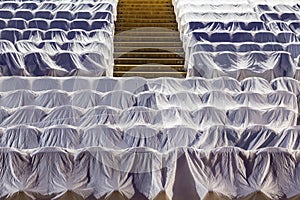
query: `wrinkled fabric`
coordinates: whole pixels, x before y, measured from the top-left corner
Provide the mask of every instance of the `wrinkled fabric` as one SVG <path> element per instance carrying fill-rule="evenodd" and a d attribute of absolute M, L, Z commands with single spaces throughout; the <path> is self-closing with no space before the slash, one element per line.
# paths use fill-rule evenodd
<path fill-rule="evenodd" d="M 56 1 L 46 2 L 42 1 L 24 2 L 0 2 L 0 51 L 0 76 L 55 76 L 59 77 L 79 75 L 80 76 L 112 76 L 113 68 L 113 46 L 114 24 L 117 13 L 116 7 L 118 2 L 113 0 L 109 1 L 90 1 L 86 2 L 76 1 Z"/>
<path fill-rule="evenodd" d="M 249 77 L 263 77 L 270 81 L 277 77 L 292 77 L 299 79 L 299 36 L 299 22 L 300 18 L 298 2 L 293 0 L 289 1 L 264 1 L 260 2 L 255 0 L 243 1 L 213 1 L 207 2 L 190 0 L 186 1 L 180 0 L 173 0 L 174 9 L 182 42 L 185 53 L 185 65 L 188 77 L 197 76 L 208 78 L 224 76 L 229 76 L 240 80 Z M 272 55 L 282 52 L 282 55 L 277 54 L 275 59 L 270 59 Z M 247 54 L 242 59 L 241 53 Z"/>
<path fill-rule="evenodd" d="M 232 147 L 225 147 L 209 150 L 204 150 L 192 148 L 179 148 L 163 153 L 146 148 L 135 148 L 124 150 L 110 150 L 98 147 L 91 147 L 74 151 L 52 147 L 48 147 L 27 151 L 18 150 L 11 148 L 0 148 L 0 157 L 6 164 L 1 167 L 1 176 L 2 180 L 1 197 L 22 191 L 29 196 L 34 197 L 48 196 L 59 197 L 64 195 L 69 190 L 84 198 L 92 195 L 97 198 L 110 196 L 115 190 L 124 197 L 129 199 L 138 194 L 142 194 L 147 199 L 153 199 L 164 192 L 167 198 L 179 198 L 183 196 L 202 199 L 212 196 L 220 196 L 226 199 L 243 198 L 248 198 L 256 193 L 269 199 L 291 198 L 299 195 L 299 182 L 298 178 L 299 154 L 298 150 L 290 150 L 278 148 L 265 148 L 258 150 L 248 151 Z M 184 183 L 189 186 L 182 190 Z M 280 173 L 280 179 L 275 175 Z M 184 176 L 180 175 L 184 172 Z"/>

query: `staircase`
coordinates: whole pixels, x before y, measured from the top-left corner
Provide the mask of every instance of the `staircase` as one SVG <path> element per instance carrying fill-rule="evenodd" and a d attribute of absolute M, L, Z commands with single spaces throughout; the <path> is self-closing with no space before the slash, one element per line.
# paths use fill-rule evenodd
<path fill-rule="evenodd" d="M 119 0 L 118 7 L 118 12 L 116 26 L 116 31 L 114 39 L 114 60 L 115 64 L 114 69 L 114 76 L 118 77 L 127 76 L 139 76 L 147 78 L 166 77 L 173 77 L 182 78 L 186 76 L 186 73 L 184 67 L 184 53 L 178 30 L 178 26 L 175 18 L 174 9 L 172 4 L 172 0 Z"/>

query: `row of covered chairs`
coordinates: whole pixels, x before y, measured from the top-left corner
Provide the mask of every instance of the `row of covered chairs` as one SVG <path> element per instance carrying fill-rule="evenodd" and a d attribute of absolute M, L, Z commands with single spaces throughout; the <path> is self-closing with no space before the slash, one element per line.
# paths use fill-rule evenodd
<path fill-rule="evenodd" d="M 54 13 L 49 11 L 38 11 L 35 13 L 29 12 L 31 11 L 21 10 L 17 11 L 14 13 L 8 10 L 0 9 L 0 16 L 2 20 L 5 20 L 9 22 L 9 20 L 14 19 L 12 20 L 22 19 L 27 21 L 32 20 L 49 20 L 62 19 L 70 21 L 78 19 L 93 20 L 102 19 L 106 19 L 111 22 L 113 19 L 112 13 L 109 11 L 101 11 L 101 10 L 93 12 L 83 11 L 72 12 L 70 11 L 58 11 Z"/>
<path fill-rule="evenodd" d="M 255 150 L 270 147 L 277 147 L 295 150 L 299 150 L 300 126 L 290 127 L 280 132 L 277 132 L 268 127 L 257 125 L 252 126 L 241 129 L 237 129 L 230 126 L 218 125 L 202 130 L 195 129 L 194 127 L 177 125 L 166 128 L 159 128 L 149 125 L 137 125 L 123 129 L 116 128 L 106 125 L 97 125 L 83 128 L 66 125 L 57 125 L 44 128 L 40 128 L 24 125 L 18 125 L 7 128 L 0 129 L 0 147 L 23 149 L 32 149 L 44 147 L 59 147 L 71 149 L 77 149 L 91 147 L 100 147 L 108 149 L 119 150 L 137 147 L 150 148 L 162 152 L 168 151 L 180 146 L 187 147 L 193 147 L 197 149 L 205 149 L 205 150 L 231 146 L 237 147 L 247 150 Z M 217 141 L 212 138 L 218 138 Z"/>
<path fill-rule="evenodd" d="M 85 109 L 77 107 L 64 105 L 50 109 L 36 106 L 28 106 L 15 109 L 7 109 L 1 108 L 0 127 L 9 127 L 17 125 L 29 125 L 42 128 L 50 126 L 63 124 L 84 127 L 100 124 L 112 125 L 118 127 L 131 127 L 134 125 L 142 125 L 147 124 L 154 125 L 158 127 L 170 127 L 174 125 L 186 125 L 196 127 L 202 129 L 215 125 L 228 125 L 239 128 L 244 128 L 253 125 L 264 125 L 278 131 L 280 131 L 291 126 L 297 125 L 298 112 L 284 107 L 275 107 L 271 109 L 256 109 L 248 107 L 240 107 L 226 110 L 208 106 L 193 111 L 189 111 L 178 107 L 173 107 L 157 110 L 144 107 L 133 107 L 126 109 L 119 109 L 106 106 L 101 106 Z"/>
<path fill-rule="evenodd" d="M 188 23 L 186 25 L 183 30 L 185 34 L 187 34 L 196 30 L 205 31 L 222 31 L 220 30 L 229 31 L 265 31 L 269 30 L 265 23 L 261 21 L 252 21 L 248 22 L 244 21 L 235 21 L 237 20 L 225 22 L 217 21 L 212 21 L 208 22 L 198 21 L 196 18 L 195 20 Z"/>
<path fill-rule="evenodd" d="M 111 59 L 112 54 L 112 50 L 107 42 L 111 39 L 109 38 L 102 41 L 100 39 L 97 41 L 93 41 L 86 43 L 82 42 L 70 41 L 67 40 L 65 43 L 61 44 L 57 42 L 51 40 L 49 41 L 44 41 L 37 44 L 32 42 L 33 41 L 23 40 L 18 42 L 13 46 L 6 45 L 6 43 L 1 43 L 1 40 L 0 42 L 0 46 L 5 47 L 9 47 L 8 49 L 4 50 L 2 50 L 3 54 L 5 52 L 12 52 L 16 51 L 21 53 L 25 55 L 32 53 L 41 52 L 42 54 L 46 54 L 52 56 L 54 56 L 59 53 L 67 51 L 70 51 L 74 53 L 80 53 L 78 54 L 89 52 L 98 52 L 104 55 L 107 60 Z"/>
<path fill-rule="evenodd" d="M 179 92 L 172 94 L 164 94 L 159 92 L 149 91 L 143 92 L 136 94 L 120 90 L 111 91 L 106 93 L 98 92 L 94 90 L 80 90 L 72 93 L 59 90 L 50 90 L 43 92 L 35 92 L 28 90 L 17 90 L 8 92 L 0 93 L 0 107 L 11 108 L 17 108 L 30 105 L 34 105 L 48 108 L 52 108 L 65 105 L 71 105 L 83 108 L 87 108 L 99 106 L 101 105 L 124 109 L 130 108 L 136 106 L 141 106 L 156 109 L 162 109 L 170 107 L 180 107 L 189 110 L 195 110 L 204 107 L 210 106 L 221 109 L 229 109 L 241 107 L 245 107 L 265 109 L 271 109 L 275 107 L 284 107 L 296 111 L 298 110 L 297 99 L 296 95 L 287 91 L 275 91 L 267 93 L 249 92 L 244 92 L 230 93 L 222 91 L 211 91 L 203 94 L 199 94 L 192 92 Z"/>
<path fill-rule="evenodd" d="M 292 58 L 297 58 L 300 54 L 300 43 L 293 42 L 284 44 L 280 43 L 273 42 L 267 43 L 256 43 L 252 42 L 238 43 L 233 44 L 233 43 L 226 42 L 214 43 L 215 44 L 208 42 L 198 42 L 193 45 L 193 46 L 188 48 L 186 54 L 186 56 L 190 55 L 191 53 L 204 51 L 205 52 L 220 52 L 225 51 L 236 52 L 240 52 L 261 51 L 265 52 L 278 51 L 285 51 L 291 54 Z"/>
<path fill-rule="evenodd" d="M 284 77 L 282 76 L 294 77 L 296 72 L 296 65 L 293 59 L 289 53 L 282 51 L 267 52 L 255 51 L 243 53 L 237 52 L 197 52 L 192 54 L 190 59 L 187 64 L 188 76 L 199 76 L 207 78 L 211 78 L 221 76 L 229 76 L 241 80 L 248 77 L 256 77 L 254 76 L 262 77 L 268 80 L 271 80 L 277 77 Z"/>
<path fill-rule="evenodd" d="M 76 29 L 87 31 L 89 31 L 108 28 L 112 26 L 112 23 L 105 19 L 86 20 L 82 19 L 78 19 L 71 21 L 70 21 L 63 19 L 48 20 L 36 19 L 28 21 L 23 19 L 10 19 L 7 24 L 4 20 L 0 20 L 0 26 L 1 30 L 10 29 L 23 30 L 28 31 L 28 29 L 47 30 L 51 29 L 55 29 L 67 31 L 71 30 Z"/>
<path fill-rule="evenodd" d="M 293 31 L 287 32 L 280 32 L 276 34 L 270 31 L 232 31 L 234 32 L 226 31 L 193 31 L 191 34 L 186 36 L 186 37 L 190 39 L 191 43 L 195 42 L 193 41 L 212 42 L 225 42 L 240 43 L 245 42 L 264 43 L 271 42 L 284 43 L 299 42 L 300 40 L 295 33 L 291 32 Z M 191 46 L 191 44 L 187 45 Z"/>
<path fill-rule="evenodd" d="M 131 199 L 136 197 L 140 200 L 147 200 L 159 198 L 179 199 L 183 196 L 188 198 L 205 199 L 219 198 L 220 196 L 224 199 L 248 199 L 254 196 L 266 199 L 297 199 L 300 195 L 297 189 L 300 183 L 297 178 L 299 173 L 299 151 L 279 148 L 265 148 L 257 150 L 248 151 L 233 147 L 226 147 L 209 150 L 184 147 L 177 148 L 170 151 L 161 153 L 149 148 L 137 148 L 115 151 L 99 147 L 91 147 L 72 151 L 67 149 L 52 147 L 48 147 L 30 150 L 19 150 L 12 148 L 0 148 L 0 158 L 7 163 L 1 166 L 1 179 L 4 185 L 11 184 L 11 186 L 2 188 L 1 198 L 11 196 L 29 199 L 42 198 L 55 198 L 66 199 L 75 198 L 81 200 L 90 198 Z"/>
<path fill-rule="evenodd" d="M 300 86 L 298 81 L 292 78 L 286 77 L 275 78 L 270 82 L 263 78 L 253 77 L 239 81 L 235 79 L 227 77 L 221 77 L 208 79 L 197 77 L 184 79 L 168 78 L 163 78 L 147 79 L 139 77 L 125 78 L 88 77 L 66 77 L 62 78 L 50 77 L 0 77 L 0 92 L 11 92 L 15 90 L 30 90 L 34 91 L 57 90 L 61 90 L 71 92 L 81 90 L 93 90 L 105 93 L 116 90 L 122 90 L 137 94 L 147 91 L 153 91 L 168 94 L 172 94 L 180 92 L 193 92 L 199 94 L 204 94 L 211 91 L 224 91 L 230 93 L 252 92 L 265 93 L 271 93 L 275 90 L 280 90 L 292 92 L 298 97 L 300 93 Z"/>
<path fill-rule="evenodd" d="M 104 24 L 106 28 L 100 30 L 96 29 L 92 31 L 78 30 L 71 30 L 67 31 L 56 29 L 49 30 L 31 29 L 20 30 L 16 29 L 6 29 L 0 30 L 0 40 L 5 40 L 15 45 L 18 41 L 24 41 L 24 43 L 40 43 L 46 40 L 49 40 L 62 45 L 71 41 L 77 42 L 88 43 L 95 41 L 106 41 L 106 44 L 111 47 L 113 41 L 112 40 L 113 34 L 107 26 L 107 22 L 100 22 L 99 24 L 102 28 Z"/>
<path fill-rule="evenodd" d="M 295 21 L 300 20 L 300 14 L 297 14 L 297 12 L 285 12 L 281 13 L 277 12 L 264 12 L 260 15 L 260 19 L 266 23 L 272 21 L 287 21 L 285 22 L 291 21 Z"/>
<path fill-rule="evenodd" d="M 293 21 L 289 23 L 281 21 L 272 21 L 268 23 L 265 23 L 261 21 L 246 22 L 234 21 L 226 22 L 214 21 L 208 22 L 192 21 L 187 24 L 184 28 L 184 33 L 186 34 L 190 33 L 194 31 L 206 31 L 210 32 L 215 31 L 263 31 L 270 31 L 275 33 L 282 32 L 288 32 L 292 31 L 298 35 L 299 33 L 300 22 L 299 20 L 297 21 Z"/>
<path fill-rule="evenodd" d="M 258 4 L 254 6 L 255 11 L 259 13 L 268 12 L 277 12 L 281 13 L 288 12 L 292 12 L 296 13 L 300 11 L 300 8 L 298 4 L 291 5 L 287 4 L 283 4 L 285 3 L 283 2 L 280 4 L 275 5 L 269 4 Z"/>
<path fill-rule="evenodd" d="M 76 75 L 95 76 L 99 76 L 106 75 L 110 71 L 107 66 L 111 66 L 111 61 L 105 60 L 104 55 L 99 52 L 93 52 L 93 51 L 81 53 L 77 53 L 66 51 L 59 52 L 53 56 L 51 56 L 44 52 L 40 51 L 36 52 L 32 52 L 25 55 L 17 52 L 9 52 L 0 54 L 0 63 L 1 67 L 0 72 L 1 76 L 29 76 L 27 75 L 36 76 L 65 76 Z"/>
<path fill-rule="evenodd" d="M 188 23 L 193 22 L 220 22 L 226 23 L 231 22 L 237 21 L 238 22 L 245 22 L 245 23 L 261 21 L 261 20 L 257 14 L 253 11 L 254 12 L 236 13 L 231 13 L 233 12 L 228 13 L 224 13 L 208 12 L 204 13 L 198 12 L 189 12 L 184 14 L 178 19 L 177 20 L 180 32 L 181 32 Z"/>
<path fill-rule="evenodd" d="M 27 10 L 33 12 L 42 10 L 46 10 L 53 11 L 53 12 L 62 10 L 75 11 L 87 11 L 104 10 L 108 10 L 112 11 L 113 9 L 113 4 L 107 1 L 90 2 L 86 2 L 56 1 L 45 1 L 41 2 L 35 1 L 1 1 L 0 4 L 0 9 L 4 9 L 11 10 L 12 12 L 20 10 Z"/>
<path fill-rule="evenodd" d="M 176 17 L 177 19 L 181 19 L 179 18 L 186 13 L 197 12 L 205 13 L 209 12 L 222 13 L 229 13 L 233 12 L 234 13 L 253 12 L 253 7 L 249 4 L 232 4 L 228 3 L 224 4 L 211 4 L 206 2 L 204 3 L 200 1 L 198 2 L 192 1 L 187 1 L 176 5 L 175 11 Z"/>

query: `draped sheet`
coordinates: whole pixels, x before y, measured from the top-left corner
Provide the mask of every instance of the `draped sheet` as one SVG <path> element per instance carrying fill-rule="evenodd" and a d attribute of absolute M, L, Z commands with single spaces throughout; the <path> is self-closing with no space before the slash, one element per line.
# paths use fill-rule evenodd
<path fill-rule="evenodd" d="M 266 78 L 268 80 L 272 80 L 273 78 L 280 77 L 284 76 L 293 77 L 296 71 L 296 67 L 289 53 L 283 52 L 256 52 L 242 53 L 220 52 L 215 53 L 205 52 L 197 52 L 192 55 L 190 60 L 188 64 L 188 72 L 189 76 L 199 76 L 207 78 L 210 78 L 222 76 L 229 76 L 239 80 L 249 77 L 253 77 L 254 76 Z"/>
<path fill-rule="evenodd" d="M 240 80 L 245 78 L 258 76 L 271 80 L 277 77 L 287 76 L 299 79 L 300 75 L 299 64 L 300 60 L 298 47 L 299 39 L 299 24 L 300 18 L 298 2 L 293 0 L 289 1 L 258 1 L 254 0 L 244 1 L 209 1 L 211 2 L 188 0 L 190 1 L 176 0 L 172 0 L 173 3 L 181 39 L 185 53 L 185 67 L 188 73 L 187 77 L 198 76 L 209 78 L 224 76 L 230 76 Z M 287 54 L 285 63 L 277 62 L 273 59 L 269 60 L 270 54 L 276 54 L 279 52 Z M 220 59 L 221 63 L 213 61 L 215 54 L 220 54 L 222 53 L 227 54 Z M 285 72 L 276 70 L 276 66 L 282 69 L 287 65 L 291 67 Z M 256 54 L 257 50 L 267 55 L 258 55 L 261 59 L 257 61 L 257 56 L 252 54 Z M 251 56 L 243 56 L 240 60 L 240 53 L 247 53 Z M 255 65 L 255 61 L 261 63 L 261 66 Z M 225 57 L 230 57 L 230 61 Z M 252 64 L 247 66 L 247 62 Z M 196 53 L 197 58 L 193 57 Z"/>
<path fill-rule="evenodd" d="M 271 127 L 260 125 L 254 125 L 241 128 L 228 125 L 213 125 L 207 128 L 197 129 L 191 125 L 175 125 L 171 127 L 159 127 L 151 125 L 135 125 L 125 128 L 117 128 L 112 125 L 98 124 L 100 125 L 92 125 L 88 127 L 79 127 L 68 125 L 55 125 L 43 128 L 38 128 L 33 126 L 23 125 L 16 125 L 1 129 L 0 147 L 14 148 L 23 150 L 40 148 L 45 147 L 58 147 L 70 149 L 79 149 L 87 147 L 95 146 L 113 150 L 119 150 L 138 147 L 146 147 L 161 152 L 166 152 L 178 147 L 192 147 L 198 149 L 210 150 L 223 147 L 238 147 L 245 150 L 255 150 L 270 147 L 275 147 L 298 150 L 300 146 L 299 138 L 300 136 L 300 126 L 291 126 L 280 131 L 276 131 Z"/>
<path fill-rule="evenodd" d="M 16 125 L 29 125 L 42 128 L 54 125 L 69 125 L 85 127 L 97 124 L 102 124 L 113 125 L 122 128 L 130 127 L 134 125 L 154 125 L 158 127 L 171 127 L 176 124 L 183 125 L 189 125 L 194 127 L 203 129 L 215 125 L 231 125 L 234 127 L 244 128 L 250 125 L 265 125 L 279 131 L 291 126 L 297 125 L 298 110 L 290 110 L 284 107 L 276 107 L 268 109 L 260 109 L 248 107 L 239 107 L 226 110 L 207 106 L 191 111 L 186 110 L 183 108 L 174 107 L 158 110 L 138 106 L 121 110 L 104 106 L 95 107 L 87 109 L 83 109 L 76 107 L 66 105 L 50 109 L 34 106 L 27 106 L 16 109 L 6 109 L 2 108 L 0 111 L 2 114 L 0 124 L 1 127 L 8 127 Z"/>
<path fill-rule="evenodd" d="M 151 91 L 169 95 L 182 92 L 189 92 L 203 95 L 204 94 L 211 91 L 223 91 L 231 94 L 235 93 L 246 92 L 271 93 L 275 90 L 282 90 L 291 92 L 298 96 L 300 92 L 299 82 L 293 78 L 287 77 L 279 77 L 274 79 L 270 82 L 263 78 L 255 77 L 250 77 L 239 81 L 233 78 L 227 77 L 220 77 L 209 79 L 198 77 L 191 77 L 186 79 L 168 78 L 160 78 L 150 79 L 131 77 L 117 78 L 95 77 L 63 77 L 59 78 L 53 77 L 19 77 L 0 77 L 0 92 L 5 92 L 6 94 L 18 92 L 14 90 L 31 90 L 35 92 L 47 93 L 47 90 L 60 90 L 68 92 L 73 92 L 76 96 L 76 91 L 85 90 L 93 90 L 102 93 L 106 93 L 112 91 L 117 91 L 121 90 L 136 94 L 148 91 Z"/>
<path fill-rule="evenodd" d="M 84 76 L 112 76 L 113 72 L 113 46 L 114 24 L 117 15 L 116 7 L 118 2 L 113 0 L 101 1 L 41 1 L 36 1 L 24 2 L 18 1 L 0 2 L 0 66 L 0 76 L 56 76 L 60 77 L 77 75 Z"/>
<path fill-rule="evenodd" d="M 120 109 L 127 109 L 136 106 L 146 107 L 158 110 L 170 107 L 180 107 L 190 111 L 209 106 L 226 110 L 241 107 L 258 108 L 266 110 L 278 107 L 285 107 L 291 110 L 298 111 L 297 99 L 296 95 L 287 91 L 270 91 L 263 94 L 258 92 L 248 91 L 232 93 L 221 91 L 214 91 L 206 92 L 202 94 L 198 94 L 194 92 L 180 92 L 172 94 L 166 94 L 159 92 L 151 91 L 147 91 L 136 94 L 131 93 L 123 90 L 119 90 L 103 93 L 93 90 L 80 90 L 73 92 L 68 92 L 61 90 L 51 90 L 34 92 L 30 90 L 17 90 L 9 92 L 0 92 L 0 107 L 10 109 L 33 105 L 48 108 L 70 105 L 82 108 L 92 108 L 98 106 L 108 106 Z"/>
<path fill-rule="evenodd" d="M 69 191 L 79 194 L 83 199 L 92 195 L 97 198 L 108 196 L 117 191 L 122 196 L 128 199 L 138 195 L 142 199 L 153 199 L 163 193 L 170 199 L 179 199 L 186 197 L 193 199 L 202 199 L 214 196 L 224 199 L 235 198 L 248 198 L 258 193 L 262 197 L 269 199 L 291 198 L 299 195 L 299 178 L 299 154 L 298 150 L 290 150 L 278 148 L 264 148 L 259 150 L 247 151 L 233 147 L 225 147 L 209 150 L 204 150 L 192 148 L 176 148 L 167 152 L 163 153 L 146 148 L 133 148 L 125 150 L 110 150 L 98 147 L 93 147 L 77 150 L 70 150 L 52 147 L 47 147 L 27 151 L 23 151 L 10 148 L 0 148 L 0 159 L 7 164 L 1 166 L 1 198 L 21 191 L 27 195 L 33 197 L 38 195 L 58 197 Z M 280 173 L 280 179 L 276 176 Z"/>

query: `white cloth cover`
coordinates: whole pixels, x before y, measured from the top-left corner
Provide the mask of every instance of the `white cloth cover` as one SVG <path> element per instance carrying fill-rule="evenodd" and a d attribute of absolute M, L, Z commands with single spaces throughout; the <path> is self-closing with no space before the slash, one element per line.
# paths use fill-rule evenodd
<path fill-rule="evenodd" d="M 260 1 L 252 0 L 238 1 L 234 0 L 230 1 L 217 1 L 173 0 L 174 10 L 185 54 L 185 67 L 188 73 L 187 77 L 198 76 L 208 78 L 223 76 L 230 76 L 240 80 L 245 78 L 258 76 L 271 80 L 277 77 L 285 76 L 299 78 L 299 70 L 296 71 L 296 67 L 299 66 L 300 59 L 298 57 L 300 53 L 299 42 L 299 21 L 300 19 L 298 2 L 293 0 L 289 1 Z M 276 60 L 272 58 L 272 54 L 276 54 Z M 279 52 L 283 52 L 286 56 L 277 54 Z M 240 53 L 246 54 L 241 57 Z M 289 69 L 285 71 L 287 65 Z M 278 63 L 277 58 L 280 60 Z"/>
<path fill-rule="evenodd" d="M 56 76 L 60 77 L 77 75 L 84 76 L 112 76 L 113 70 L 113 46 L 114 22 L 116 19 L 117 5 L 118 1 L 112 0 L 82 1 L 41 1 L 32 1 L 28 2 L 16 1 L 5 2 L 0 0 L 0 14 L 1 18 L 0 23 L 0 76 Z"/>
<path fill-rule="evenodd" d="M 74 192 L 85 198 L 92 195 L 97 198 L 110 196 L 115 190 L 128 199 L 141 194 L 142 199 L 153 199 L 163 193 L 170 199 L 178 199 L 184 196 L 199 199 L 218 197 L 223 199 L 248 198 L 256 194 L 267 199 L 296 198 L 299 194 L 299 182 L 298 178 L 299 154 L 298 150 L 290 150 L 279 148 L 265 148 L 258 150 L 248 151 L 233 147 L 224 147 L 211 150 L 204 150 L 193 148 L 176 148 L 170 151 L 163 153 L 147 148 L 135 148 L 124 150 L 109 150 L 98 147 L 92 147 L 73 151 L 52 147 L 47 147 L 36 150 L 24 151 L 8 148 L 1 148 L 0 154 L 1 160 L 6 165 L 1 165 L 1 198 L 22 191 L 31 197 L 51 196 L 56 199 L 68 191 Z"/>

